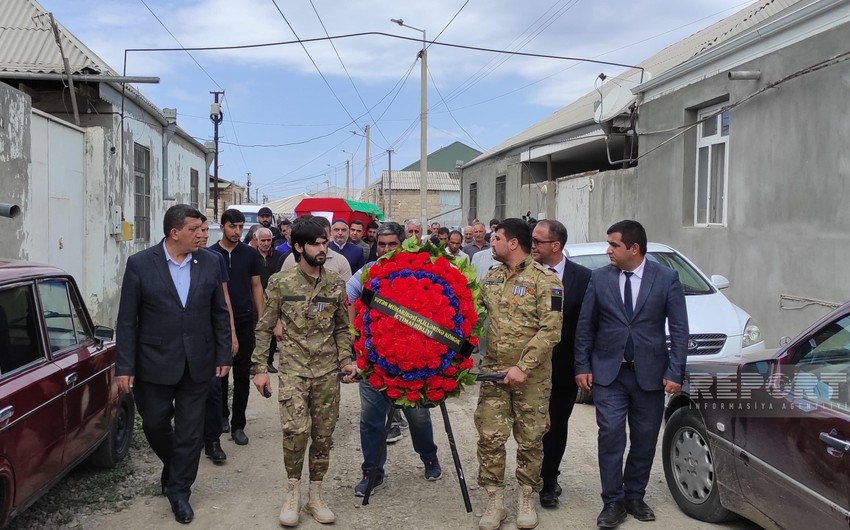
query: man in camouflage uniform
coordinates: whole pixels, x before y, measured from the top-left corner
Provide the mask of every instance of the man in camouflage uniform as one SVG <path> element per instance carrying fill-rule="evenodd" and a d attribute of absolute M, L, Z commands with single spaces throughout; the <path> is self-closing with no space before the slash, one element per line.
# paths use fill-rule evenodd
<path fill-rule="evenodd" d="M 488 506 L 479 523 L 480 530 L 497 530 L 507 515 L 504 503 L 505 444 L 512 430 L 518 446 L 516 475 L 520 488 L 516 523 L 518 528 L 534 528 L 538 524 L 533 492 L 541 490 L 542 437 L 548 429 L 548 404 L 551 387 L 551 348 L 559 341 L 562 322 L 562 283 L 555 274 L 531 258 L 531 229 L 524 220 L 513 218 L 500 222 L 490 238 L 494 258 L 501 264 L 492 268 L 484 279 L 480 297 L 488 316 L 486 336 L 488 345 L 487 353 L 482 362 L 482 372 L 498 372 L 506 374 L 500 383 L 485 382 L 481 384 L 475 422 L 479 435 L 478 448 L 479 474 L 478 483 L 487 490 Z"/>
<path fill-rule="evenodd" d="M 350 374 L 357 373 L 351 361 L 351 340 L 344 282 L 339 276 L 323 267 L 327 251 L 328 239 L 324 228 L 314 220 L 295 222 L 291 235 L 292 249 L 297 261 L 296 267 L 271 276 L 266 293 L 265 311 L 256 328 L 256 345 L 252 359 L 256 372 L 254 383 L 260 393 L 269 396 L 271 392 L 267 371 L 269 346 L 276 323 L 281 320 L 283 324 L 283 339 L 277 344 L 282 353 L 279 360 L 279 401 L 283 440 L 284 461 L 288 479 L 287 496 L 280 514 L 280 522 L 285 526 L 297 526 L 300 508 L 300 481 L 308 439 L 312 439 L 309 456 L 309 499 L 304 509 L 320 523 L 333 523 L 336 517 L 321 498 L 321 484 L 329 465 L 329 453 L 332 446 L 332 436 L 339 414 L 339 384 L 337 373 L 341 370 Z"/>

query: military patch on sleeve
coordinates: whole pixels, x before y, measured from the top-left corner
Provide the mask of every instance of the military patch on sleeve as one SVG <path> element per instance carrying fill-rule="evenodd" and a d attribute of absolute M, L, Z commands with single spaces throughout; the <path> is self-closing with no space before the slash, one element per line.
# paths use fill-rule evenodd
<path fill-rule="evenodd" d="M 551 302 L 551 310 L 560 312 L 562 311 L 563 293 L 563 288 L 551 288 L 550 294 Z"/>

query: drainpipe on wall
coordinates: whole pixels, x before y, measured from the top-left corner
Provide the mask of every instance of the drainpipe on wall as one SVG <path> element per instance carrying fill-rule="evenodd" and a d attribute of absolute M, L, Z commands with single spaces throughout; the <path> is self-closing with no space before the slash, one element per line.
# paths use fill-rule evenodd
<path fill-rule="evenodd" d="M 176 131 L 177 123 L 177 108 L 164 108 L 163 113 L 168 124 L 163 130 L 162 143 L 162 188 L 163 200 L 168 201 L 177 200 L 169 194 L 169 189 L 168 178 L 169 174 L 168 157 L 168 146 Z"/>

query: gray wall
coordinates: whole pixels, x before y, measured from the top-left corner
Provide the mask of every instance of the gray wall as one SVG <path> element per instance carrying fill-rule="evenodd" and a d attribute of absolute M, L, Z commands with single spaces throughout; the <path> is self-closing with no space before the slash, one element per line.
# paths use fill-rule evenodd
<path fill-rule="evenodd" d="M 850 298 L 850 281 L 844 272 L 850 259 L 850 224 L 846 215 L 850 192 L 850 124 L 846 110 L 850 96 L 850 64 L 844 62 L 804 75 L 765 92 L 731 111 L 726 227 L 691 227 L 686 204 L 694 199 L 691 190 L 695 161 L 695 130 L 640 159 L 637 171 L 637 218 L 646 225 L 650 240 L 667 243 L 686 253 L 706 274 L 725 274 L 733 284 L 726 295 L 756 318 L 769 346 L 775 346 L 782 335 L 794 336 L 830 309 L 820 304 L 798 310 L 780 310 L 781 294 L 842 303 Z M 729 81 L 724 72 L 643 104 L 640 110 L 640 154 L 655 148 L 671 134 L 644 134 L 693 122 L 695 110 L 724 99 L 734 103 L 772 82 L 821 61 L 847 48 L 848 24 L 735 68 L 761 71 L 760 81 Z"/>
<path fill-rule="evenodd" d="M 29 186 L 29 172 L 31 132 L 31 102 L 30 97 L 4 83 L 0 83 L 0 203 L 9 203 L 16 204 L 26 211 Z M 0 256 L 19 258 L 22 251 L 22 242 L 24 238 L 24 220 L 27 216 L 23 214 L 14 219 L 0 217 Z"/>

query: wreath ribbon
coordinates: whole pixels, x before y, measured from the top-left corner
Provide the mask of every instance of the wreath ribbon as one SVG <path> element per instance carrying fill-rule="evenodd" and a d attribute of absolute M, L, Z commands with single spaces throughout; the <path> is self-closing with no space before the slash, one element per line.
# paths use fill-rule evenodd
<path fill-rule="evenodd" d="M 474 347 L 469 341 L 457 336 L 450 330 L 425 317 L 367 289 L 363 289 L 360 300 L 367 306 L 395 319 L 401 323 L 443 344 L 465 358 L 470 357 Z"/>

